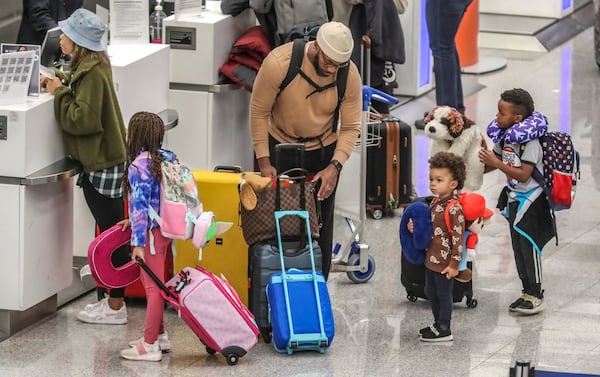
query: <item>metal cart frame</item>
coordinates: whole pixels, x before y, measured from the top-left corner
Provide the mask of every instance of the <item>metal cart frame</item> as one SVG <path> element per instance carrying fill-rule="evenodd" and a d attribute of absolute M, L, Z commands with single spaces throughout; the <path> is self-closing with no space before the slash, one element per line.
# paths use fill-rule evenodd
<path fill-rule="evenodd" d="M 346 272 L 350 280 L 356 283 L 363 283 L 368 281 L 373 275 L 375 271 L 375 260 L 369 253 L 369 247 L 364 241 L 364 226 L 366 219 L 366 192 L 367 148 L 380 143 L 381 137 L 370 129 L 368 125 L 379 123 L 379 121 L 370 122 L 370 105 L 372 100 L 393 104 L 399 103 L 397 98 L 363 84 L 362 93 L 362 116 L 360 137 L 353 152 L 360 154 L 359 189 L 358 208 L 349 209 L 339 208 L 336 196 L 336 214 L 344 216 L 351 233 L 350 239 L 343 244 L 336 243 L 333 252 L 331 272 Z M 347 191 L 352 184 L 342 185 L 338 182 L 338 195 L 343 191 Z M 342 172 L 348 174 L 348 168 Z M 344 177 L 340 176 L 340 183 Z"/>

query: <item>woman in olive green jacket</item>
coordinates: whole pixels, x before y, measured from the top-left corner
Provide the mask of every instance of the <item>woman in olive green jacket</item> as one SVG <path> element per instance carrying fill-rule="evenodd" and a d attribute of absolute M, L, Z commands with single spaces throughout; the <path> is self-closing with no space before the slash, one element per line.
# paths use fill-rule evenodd
<path fill-rule="evenodd" d="M 84 9 L 78 9 L 66 20 L 58 22 L 62 32 L 60 45 L 63 53 L 72 55 L 69 72 L 56 71 L 56 78 L 42 78 L 42 86 L 55 95 L 54 104 L 55 115 L 62 130 L 64 144 L 67 154 L 82 164 L 83 170 L 77 184 L 82 187 L 87 204 L 101 232 L 108 229 L 124 217 L 121 185 L 126 159 L 125 137 L 126 133 L 120 109 L 113 84 L 110 63 L 101 41 L 107 26 L 93 13 Z M 99 303 L 89 305 L 78 314 L 78 319 L 87 323 L 123 324 L 127 323 L 127 314 L 124 302 L 124 288 L 110 289 L 109 298 L 104 298 L 104 289 L 99 289 Z M 125 246 L 113 253 L 112 264 L 119 267 L 129 261 L 129 247 Z"/>

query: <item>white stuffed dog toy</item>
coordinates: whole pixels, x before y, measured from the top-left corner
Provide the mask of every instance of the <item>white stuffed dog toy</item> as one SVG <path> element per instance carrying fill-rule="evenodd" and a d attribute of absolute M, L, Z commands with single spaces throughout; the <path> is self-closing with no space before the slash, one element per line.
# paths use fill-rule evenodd
<path fill-rule="evenodd" d="M 478 154 L 481 148 L 482 136 L 478 128 L 473 121 L 467 118 L 455 109 L 448 106 L 441 106 L 433 109 L 425 119 L 426 123 L 424 131 L 427 137 L 431 138 L 430 155 L 432 156 L 441 151 L 451 152 L 463 158 L 466 166 L 466 178 L 464 186 L 466 190 L 474 191 L 479 189 L 483 184 L 484 165 L 480 162 Z"/>

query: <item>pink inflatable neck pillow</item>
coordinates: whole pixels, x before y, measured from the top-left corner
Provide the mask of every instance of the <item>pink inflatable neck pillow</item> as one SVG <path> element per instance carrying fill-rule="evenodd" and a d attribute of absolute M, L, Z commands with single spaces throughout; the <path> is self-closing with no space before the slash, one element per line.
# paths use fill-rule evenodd
<path fill-rule="evenodd" d="M 113 253 L 120 247 L 130 243 L 131 231 L 130 227 L 123 231 L 121 225 L 114 225 L 99 235 L 93 240 L 88 249 L 88 261 L 92 274 L 99 285 L 109 288 L 119 288 L 124 287 L 136 281 L 140 276 L 140 267 L 136 262 L 130 261 L 122 266 L 116 267 L 112 264 L 111 257 Z"/>

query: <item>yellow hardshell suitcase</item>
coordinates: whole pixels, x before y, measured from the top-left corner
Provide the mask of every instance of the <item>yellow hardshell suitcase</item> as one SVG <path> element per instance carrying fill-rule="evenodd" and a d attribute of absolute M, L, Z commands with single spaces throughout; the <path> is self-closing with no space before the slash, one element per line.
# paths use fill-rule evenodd
<path fill-rule="evenodd" d="M 174 271 L 179 271 L 184 267 L 194 267 L 198 264 L 218 276 L 223 275 L 234 288 L 244 304 L 248 305 L 248 246 L 244 239 L 239 218 L 239 186 L 241 179 L 241 173 L 239 168 L 228 167 L 224 168 L 218 167 L 214 171 L 206 170 L 194 170 L 193 172 L 204 211 L 213 211 L 217 220 L 233 223 L 232 227 L 227 231 L 211 240 L 202 250 L 202 260 L 198 259 L 199 251 L 193 245 L 191 240 L 175 240 L 175 246 L 176 252 L 174 262 Z"/>

